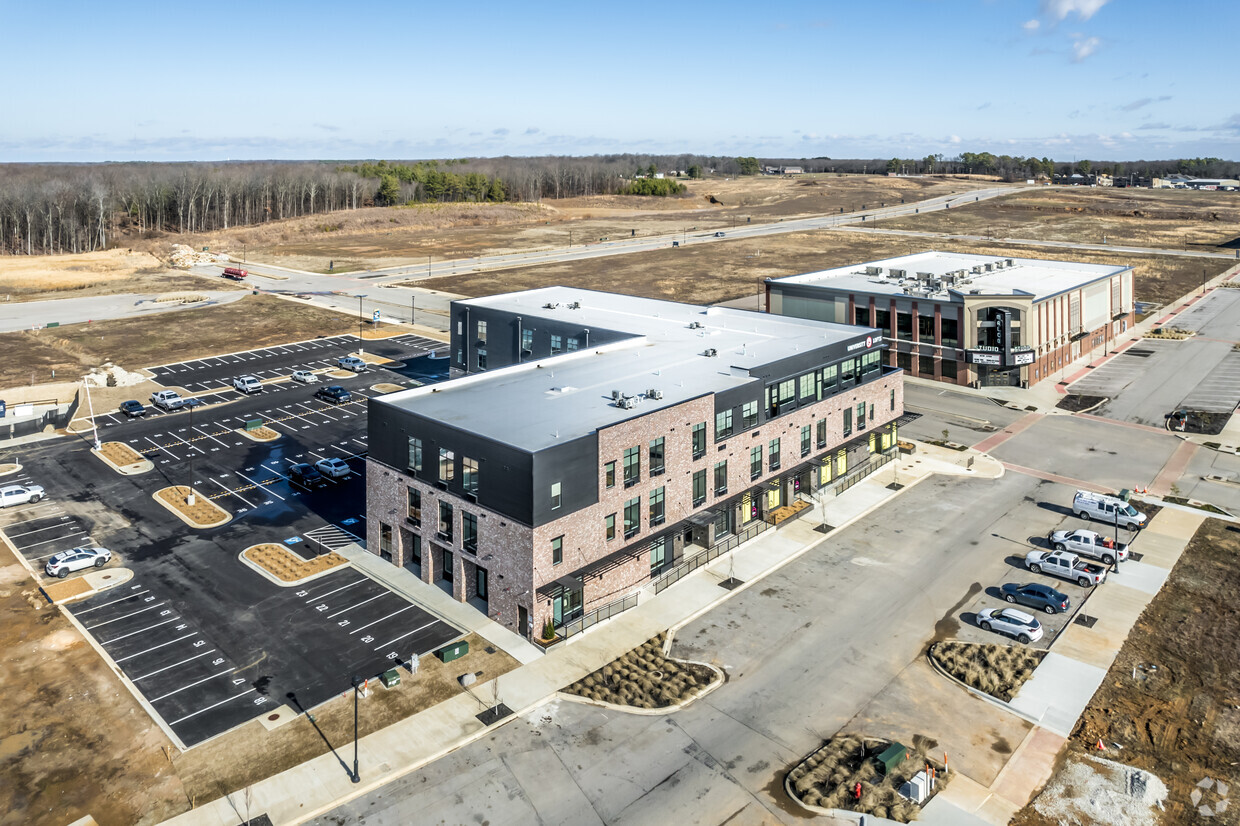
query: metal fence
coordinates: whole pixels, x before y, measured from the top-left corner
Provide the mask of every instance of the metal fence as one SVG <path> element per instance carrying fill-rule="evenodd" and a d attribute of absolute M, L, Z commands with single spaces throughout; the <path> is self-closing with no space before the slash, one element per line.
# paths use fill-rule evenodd
<path fill-rule="evenodd" d="M 684 577 L 767 530 L 772 525 L 762 520 L 758 520 L 738 534 L 730 535 L 714 546 L 687 559 L 671 569 L 654 581 L 655 593 L 659 593 L 667 587 L 677 582 Z"/>
<path fill-rule="evenodd" d="M 580 633 L 597 624 L 637 605 L 639 595 L 635 592 L 621 599 L 600 607 L 576 619 L 572 620 L 557 628 L 557 634 L 566 639 Z"/>
<path fill-rule="evenodd" d="M 835 494 L 838 496 L 875 471 L 879 468 L 892 460 L 892 453 L 871 454 L 865 464 L 847 473 L 835 486 Z"/>

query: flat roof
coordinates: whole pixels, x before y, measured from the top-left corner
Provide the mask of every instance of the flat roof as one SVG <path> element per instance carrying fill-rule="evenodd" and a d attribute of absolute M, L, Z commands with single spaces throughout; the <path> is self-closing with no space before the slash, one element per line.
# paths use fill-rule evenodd
<path fill-rule="evenodd" d="M 775 284 L 793 284 L 842 291 L 959 301 L 970 295 L 993 296 L 1001 295 L 1032 296 L 1035 302 L 1126 271 L 1132 267 L 976 254 L 928 251 L 919 253 L 771 280 Z"/>
<path fill-rule="evenodd" d="M 546 288 L 456 302 L 457 306 L 490 308 L 531 318 L 550 318 L 592 329 L 631 332 L 631 338 L 379 397 L 375 400 L 532 452 L 708 394 L 724 391 L 750 382 L 749 370 L 804 352 L 866 338 L 868 329 L 737 309 L 701 306 L 565 287 Z M 613 403 L 612 390 L 638 398 L 635 408 L 625 409 Z M 651 388 L 662 392 L 661 400 L 644 395 Z M 710 348 L 718 354 L 712 358 L 703 354 Z"/>

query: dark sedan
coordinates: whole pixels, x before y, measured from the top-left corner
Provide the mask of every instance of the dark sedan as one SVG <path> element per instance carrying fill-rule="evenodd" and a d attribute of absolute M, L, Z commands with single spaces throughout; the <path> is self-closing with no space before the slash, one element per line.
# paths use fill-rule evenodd
<path fill-rule="evenodd" d="M 119 411 L 130 418 L 144 417 L 147 413 L 146 408 L 139 402 L 135 400 L 128 400 L 123 402 L 119 406 Z"/>
<path fill-rule="evenodd" d="M 339 404 L 351 402 L 352 398 L 351 393 L 346 389 L 338 385 L 333 385 L 320 388 L 314 394 L 315 398 Z"/>
<path fill-rule="evenodd" d="M 289 481 L 306 489 L 320 488 L 328 484 L 328 480 L 312 464 L 300 463 L 291 466 L 288 471 Z"/>
<path fill-rule="evenodd" d="M 1029 606 L 1043 611 L 1048 614 L 1068 611 L 1070 607 L 1070 597 L 1046 585 L 1034 583 L 1021 585 L 1013 583 L 1007 583 L 1001 586 L 1001 594 L 1007 602 Z"/>

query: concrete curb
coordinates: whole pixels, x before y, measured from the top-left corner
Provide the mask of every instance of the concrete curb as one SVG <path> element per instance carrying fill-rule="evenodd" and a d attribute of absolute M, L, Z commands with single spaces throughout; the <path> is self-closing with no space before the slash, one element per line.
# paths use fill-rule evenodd
<path fill-rule="evenodd" d="M 994 706 L 1021 718 L 1035 726 L 1041 726 L 1041 721 L 1033 718 L 1029 715 L 1012 706 L 1008 703 L 968 685 L 950 673 L 937 662 L 932 653 L 935 645 L 931 645 L 927 650 L 925 656 L 931 667 L 942 676 L 955 683 L 968 692 Z M 1045 653 L 1050 654 L 1049 648 Z"/>
<path fill-rule="evenodd" d="M 280 579 L 265 568 L 247 557 L 247 552 L 260 546 L 254 545 L 247 548 L 238 553 L 238 558 L 243 564 L 256 572 L 272 583 L 280 587 L 296 587 L 323 577 L 334 572 L 353 567 L 352 563 L 346 559 L 344 564 L 334 566 L 294 581 L 285 581 Z"/>
<path fill-rule="evenodd" d="M 60 605 L 88 598 L 96 594 L 109 590 L 132 580 L 135 572 L 126 568 L 115 568 L 88 571 L 83 577 L 79 577 L 74 580 L 56 580 L 45 585 L 39 585 L 45 596 L 54 605 Z M 48 588 L 54 588 L 57 583 L 64 582 L 78 582 L 83 580 L 89 586 L 88 590 L 57 599 L 48 593 Z"/>
<path fill-rule="evenodd" d="M 143 458 L 136 462 L 125 465 L 118 465 L 108 458 L 102 451 L 91 448 L 90 453 L 94 455 L 119 474 L 129 476 L 142 474 L 154 469 L 154 464 L 150 459 Z"/>
<path fill-rule="evenodd" d="M 853 822 L 861 823 L 864 819 L 864 823 L 887 824 L 895 824 L 899 822 L 871 814 L 823 807 L 805 803 L 794 793 L 791 787 L 791 769 L 784 776 L 784 790 L 789 799 L 803 809 L 816 815 L 824 815 Z M 803 757 L 793 768 L 798 767 L 823 748 L 819 747 L 809 754 Z M 886 742 L 894 742 L 883 738 L 865 738 L 866 739 L 882 740 Z M 927 803 L 938 795 L 938 791 L 927 799 Z"/>
<path fill-rule="evenodd" d="M 648 716 L 659 716 L 673 713 L 682 709 L 691 703 L 711 693 L 726 682 L 726 676 L 722 669 L 708 663 L 671 657 L 665 658 L 677 663 L 689 663 L 709 668 L 717 676 L 708 685 L 671 705 L 653 709 L 647 709 L 595 700 L 561 690 L 555 693 L 559 698 L 620 712 Z"/>
<path fill-rule="evenodd" d="M 232 515 L 212 502 L 213 506 L 226 516 L 222 519 L 212 523 L 196 523 L 178 509 L 161 498 L 158 494 L 171 488 L 163 488 L 152 494 L 152 498 L 163 507 L 172 513 L 183 522 L 192 528 L 203 530 L 218 527 L 226 524 L 232 520 Z M 203 497 L 206 502 L 211 501 Z"/>
<path fill-rule="evenodd" d="M 12 469 L 0 471 L 0 476 L 4 476 L 20 472 L 23 467 L 20 463 L 11 463 L 14 465 Z"/>
<path fill-rule="evenodd" d="M 254 435 L 254 432 L 241 428 L 235 428 L 232 432 L 236 433 L 258 443 L 269 443 L 278 440 L 283 434 L 273 430 L 272 431 L 275 435 L 269 438 L 265 438 Z"/>

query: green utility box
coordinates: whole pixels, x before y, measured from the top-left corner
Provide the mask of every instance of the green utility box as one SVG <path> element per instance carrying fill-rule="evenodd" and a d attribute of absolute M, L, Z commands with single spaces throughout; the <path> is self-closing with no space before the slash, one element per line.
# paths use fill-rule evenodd
<path fill-rule="evenodd" d="M 385 688 L 390 689 L 400 685 L 401 679 L 399 672 L 395 669 L 392 669 L 383 673 L 380 679 Z"/>
<path fill-rule="evenodd" d="M 1119 498 L 1125 502 L 1129 502 L 1133 493 L 1131 489 L 1122 489 L 1119 493 Z"/>
<path fill-rule="evenodd" d="M 900 766 L 910 755 L 910 750 L 897 742 L 895 742 L 876 757 L 882 769 L 884 774 L 890 774 Z"/>
<path fill-rule="evenodd" d="M 262 419 L 254 419 L 246 421 L 245 426 L 246 431 L 253 431 L 262 428 L 264 423 Z"/>
<path fill-rule="evenodd" d="M 441 648 L 434 653 L 442 662 L 447 663 L 460 658 L 467 654 L 469 650 L 469 646 L 467 641 L 463 640 Z"/>

